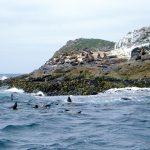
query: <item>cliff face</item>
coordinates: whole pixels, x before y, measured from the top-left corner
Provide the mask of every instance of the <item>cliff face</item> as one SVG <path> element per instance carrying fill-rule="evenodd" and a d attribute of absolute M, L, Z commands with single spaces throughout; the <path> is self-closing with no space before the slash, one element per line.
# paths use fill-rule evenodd
<path fill-rule="evenodd" d="M 138 46 L 144 44 L 149 44 L 150 42 L 150 26 L 148 27 L 144 27 L 138 30 L 134 30 L 133 32 L 130 32 L 116 43 L 115 45 L 115 49 L 122 48 L 128 48 L 134 46 Z"/>
<path fill-rule="evenodd" d="M 118 57 L 130 59 L 132 56 L 132 51 L 136 49 L 137 48 L 146 48 L 146 51 L 147 49 L 148 53 L 150 53 L 149 48 L 150 50 L 150 26 L 148 27 L 144 27 L 138 30 L 134 30 L 133 32 L 130 32 L 116 43 L 115 45 L 115 49 L 112 52 L 112 54 L 119 56 Z"/>

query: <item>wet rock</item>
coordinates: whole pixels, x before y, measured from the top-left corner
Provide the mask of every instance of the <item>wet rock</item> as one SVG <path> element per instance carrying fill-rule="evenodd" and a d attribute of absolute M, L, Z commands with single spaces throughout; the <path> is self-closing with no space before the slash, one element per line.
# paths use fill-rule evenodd
<path fill-rule="evenodd" d="M 141 56 L 141 60 L 143 61 L 148 60 L 150 60 L 150 54 L 146 54 L 146 55 Z"/>

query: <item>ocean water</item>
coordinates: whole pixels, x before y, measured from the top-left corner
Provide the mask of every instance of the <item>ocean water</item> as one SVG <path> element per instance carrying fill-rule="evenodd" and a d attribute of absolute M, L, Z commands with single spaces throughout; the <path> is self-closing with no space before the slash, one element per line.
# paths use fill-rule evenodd
<path fill-rule="evenodd" d="M 36 96 L 33 94 L 24 93 L 20 90 L 13 94 L 13 100 L 11 100 L 11 95 L 13 90 L 9 90 L 1 88 L 0 91 L 0 150 L 150 150 L 150 89 L 129 88 L 121 89 L 112 89 L 94 96 L 71 96 L 72 103 L 67 102 L 67 96 L 45 97 Z M 13 111 L 10 107 L 14 105 L 15 102 L 18 102 L 18 109 Z M 36 105 L 40 106 L 38 109 L 32 108 Z M 44 107 L 49 104 L 51 107 Z"/>

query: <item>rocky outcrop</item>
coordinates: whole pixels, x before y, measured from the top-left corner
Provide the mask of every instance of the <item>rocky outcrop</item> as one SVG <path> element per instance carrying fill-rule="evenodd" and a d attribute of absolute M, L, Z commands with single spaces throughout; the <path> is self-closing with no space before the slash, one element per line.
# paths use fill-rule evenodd
<path fill-rule="evenodd" d="M 133 32 L 130 32 L 116 43 L 115 45 L 115 49 L 112 52 L 113 55 L 117 55 L 118 58 L 125 58 L 129 59 L 131 58 L 133 53 L 135 52 L 135 49 L 140 49 L 145 48 L 143 49 L 148 49 L 148 53 L 150 53 L 150 26 L 148 27 L 144 27 L 138 30 L 134 30 Z M 132 52 L 133 50 L 134 52 Z"/>
<path fill-rule="evenodd" d="M 142 48 L 136 47 L 138 48 L 134 48 L 131 53 L 131 59 L 134 60 L 140 60 L 140 59 L 144 61 L 146 60 L 150 60 L 150 48 L 146 47 L 140 47 Z"/>
<path fill-rule="evenodd" d="M 133 46 L 138 46 L 144 44 L 150 43 L 150 26 L 148 27 L 144 27 L 138 30 L 134 30 L 133 32 L 130 32 L 116 43 L 115 45 L 115 49 L 124 48 L 129 48 Z"/>
<path fill-rule="evenodd" d="M 129 33 L 116 44 L 114 50 L 111 50 L 115 43 L 109 41 L 90 39 L 79 39 L 72 41 L 67 42 L 67 44 L 60 49 L 55 55 L 42 66 L 28 75 L 23 76 L 12 79 L 9 79 L 0 84 L 4 85 L 8 85 L 11 87 L 15 87 L 24 89 L 27 92 L 41 91 L 49 95 L 85 95 L 96 94 L 102 92 L 111 88 L 118 88 L 130 86 L 146 87 L 150 87 L 150 36 L 150 27 L 146 27 Z"/>
<path fill-rule="evenodd" d="M 36 77 L 38 77 L 39 76 L 51 74 L 51 73 L 63 70 L 63 71 L 68 70 L 74 67 L 75 66 L 79 67 L 84 66 L 82 67 L 95 66 L 100 66 L 106 63 L 109 64 L 114 64 L 119 62 L 123 62 L 127 60 L 125 59 L 119 59 L 115 56 L 109 56 L 109 53 L 111 52 L 100 51 L 94 52 L 96 51 L 92 51 L 86 52 L 88 51 L 82 51 L 81 53 L 68 55 L 66 54 L 59 55 L 59 57 L 55 57 L 46 62 L 46 63 L 37 70 L 36 70 L 31 74 Z"/>

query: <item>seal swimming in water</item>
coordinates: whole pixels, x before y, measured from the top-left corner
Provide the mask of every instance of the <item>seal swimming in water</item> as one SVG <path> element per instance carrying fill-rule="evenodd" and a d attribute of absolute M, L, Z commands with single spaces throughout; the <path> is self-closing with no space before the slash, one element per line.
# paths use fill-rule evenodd
<path fill-rule="evenodd" d="M 125 100 L 127 101 L 132 99 L 124 97 L 120 99 Z"/>
<path fill-rule="evenodd" d="M 47 108 L 51 107 L 51 104 L 48 104 L 43 107 Z"/>
<path fill-rule="evenodd" d="M 65 112 L 71 111 L 69 109 L 65 109 Z"/>
<path fill-rule="evenodd" d="M 81 114 L 82 112 L 83 111 L 78 111 L 77 114 Z"/>
<path fill-rule="evenodd" d="M 15 102 L 15 104 L 11 107 L 10 108 L 14 109 L 12 110 L 17 110 L 17 102 Z"/>
<path fill-rule="evenodd" d="M 14 97 L 12 92 L 11 97 L 11 101 L 13 101 Z"/>
<path fill-rule="evenodd" d="M 36 104 L 33 108 L 37 109 L 38 108 L 40 107 L 37 105 Z"/>
<path fill-rule="evenodd" d="M 72 101 L 70 97 L 68 97 L 67 102 L 72 103 Z"/>

